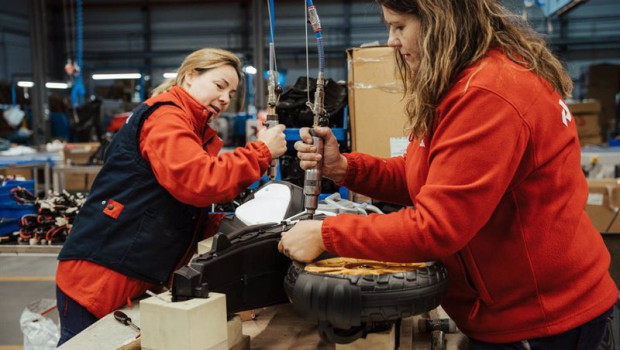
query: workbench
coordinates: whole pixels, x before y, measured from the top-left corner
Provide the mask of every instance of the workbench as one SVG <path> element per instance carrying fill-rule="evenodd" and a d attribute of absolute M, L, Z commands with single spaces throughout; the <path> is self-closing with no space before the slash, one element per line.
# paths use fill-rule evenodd
<path fill-rule="evenodd" d="M 96 176 L 103 166 L 99 165 L 58 165 L 53 168 L 52 172 L 53 180 L 53 186 L 54 192 L 60 193 L 66 188 L 65 179 L 66 175 L 72 174 L 85 175 L 91 175 Z"/>
<path fill-rule="evenodd" d="M 311 322 L 299 317 L 291 304 L 283 304 L 256 310 L 256 318 L 242 322 L 242 334 L 250 336 L 250 350 L 282 350 L 295 349 L 338 350 L 339 345 L 326 343 L 321 340 L 316 322 Z M 136 340 L 136 333 L 133 329 L 117 322 L 111 314 L 103 318 L 80 334 L 58 348 L 60 350 L 82 350 L 87 348 L 91 350 L 140 350 L 139 338 Z M 401 327 L 400 350 L 430 350 L 431 346 L 430 335 L 418 332 L 417 321 L 422 316 L 414 316 L 403 320 Z M 446 334 L 447 350 L 466 350 L 470 348 L 467 337 L 460 333 Z M 135 302 L 132 308 L 126 307 L 122 309 L 132 320 L 135 324 L 140 325 L 139 303 Z"/>
<path fill-rule="evenodd" d="M 34 179 L 35 185 L 35 193 L 41 190 L 39 183 L 39 177 L 38 170 L 43 169 L 43 190 L 47 193 L 51 188 L 51 183 L 50 178 L 51 170 L 54 165 L 53 155 L 49 153 L 35 153 L 33 154 L 14 156 L 0 156 L 0 170 L 24 169 L 28 169 L 32 170 L 32 179 Z"/>

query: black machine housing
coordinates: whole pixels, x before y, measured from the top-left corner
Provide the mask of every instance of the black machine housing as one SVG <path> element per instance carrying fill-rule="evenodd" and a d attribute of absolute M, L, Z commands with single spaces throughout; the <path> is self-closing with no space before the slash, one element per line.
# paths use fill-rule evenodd
<path fill-rule="evenodd" d="M 207 298 L 210 291 L 226 294 L 227 310 L 230 313 L 289 302 L 283 287 L 283 280 L 292 261 L 279 252 L 277 248 L 282 233 L 293 226 L 286 223 L 269 223 L 247 226 L 234 215 L 228 215 L 222 219 L 219 232 L 214 236 L 211 250 L 192 259 L 189 265 L 181 268 L 175 272 L 173 277 L 172 294 L 173 301 L 180 301 L 195 298 Z M 285 218 L 303 212 L 303 190 L 297 186 L 286 182 L 274 181 L 270 182 L 287 185 L 291 192 L 291 200 L 286 211 Z M 249 196 L 246 201 L 252 200 L 254 196 Z"/>

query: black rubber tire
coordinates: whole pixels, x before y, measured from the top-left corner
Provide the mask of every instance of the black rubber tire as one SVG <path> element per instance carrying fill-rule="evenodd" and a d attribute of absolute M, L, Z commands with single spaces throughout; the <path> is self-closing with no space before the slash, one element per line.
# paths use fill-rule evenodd
<path fill-rule="evenodd" d="M 321 327 L 320 335 L 324 340 L 337 343 L 349 343 L 371 331 L 378 326 L 395 322 L 400 319 L 430 311 L 438 306 L 447 289 L 448 282 L 446 269 L 440 264 L 436 263 L 406 272 L 376 275 L 340 275 L 313 273 L 304 270 L 305 264 L 293 263 L 289 269 L 284 281 L 284 288 L 296 311 L 304 318 L 318 322 Z"/>

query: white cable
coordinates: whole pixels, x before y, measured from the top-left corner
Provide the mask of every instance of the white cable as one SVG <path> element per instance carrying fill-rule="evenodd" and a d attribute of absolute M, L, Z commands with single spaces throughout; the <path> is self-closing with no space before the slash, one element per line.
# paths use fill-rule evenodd
<path fill-rule="evenodd" d="M 364 209 L 359 207 L 357 204 L 353 203 L 353 208 L 347 207 L 339 203 L 338 203 L 329 197 L 324 199 L 325 203 L 331 204 L 338 208 L 340 208 L 346 211 L 351 211 L 349 210 L 353 209 L 362 215 L 367 215 L 367 213 Z M 339 193 L 334 193 L 337 194 Z"/>
<path fill-rule="evenodd" d="M 367 210 L 380 214 L 385 214 L 379 208 L 373 205 L 368 203 L 365 203 L 361 206 L 366 210 Z"/>

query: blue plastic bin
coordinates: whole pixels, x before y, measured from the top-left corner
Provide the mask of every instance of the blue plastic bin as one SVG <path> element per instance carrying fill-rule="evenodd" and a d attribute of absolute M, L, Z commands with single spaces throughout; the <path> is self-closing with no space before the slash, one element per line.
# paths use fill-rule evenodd
<path fill-rule="evenodd" d="M 0 236 L 7 236 L 20 229 L 19 223 L 19 219 L 11 218 L 0 218 Z"/>
<path fill-rule="evenodd" d="M 34 195 L 34 180 L 6 180 L 0 187 L 0 207 L 4 207 L 8 206 L 12 208 L 14 205 L 18 204 L 16 200 L 10 196 L 10 191 L 14 188 L 18 187 L 22 187 Z M 0 218 L 5 216 L 0 216 Z"/>

